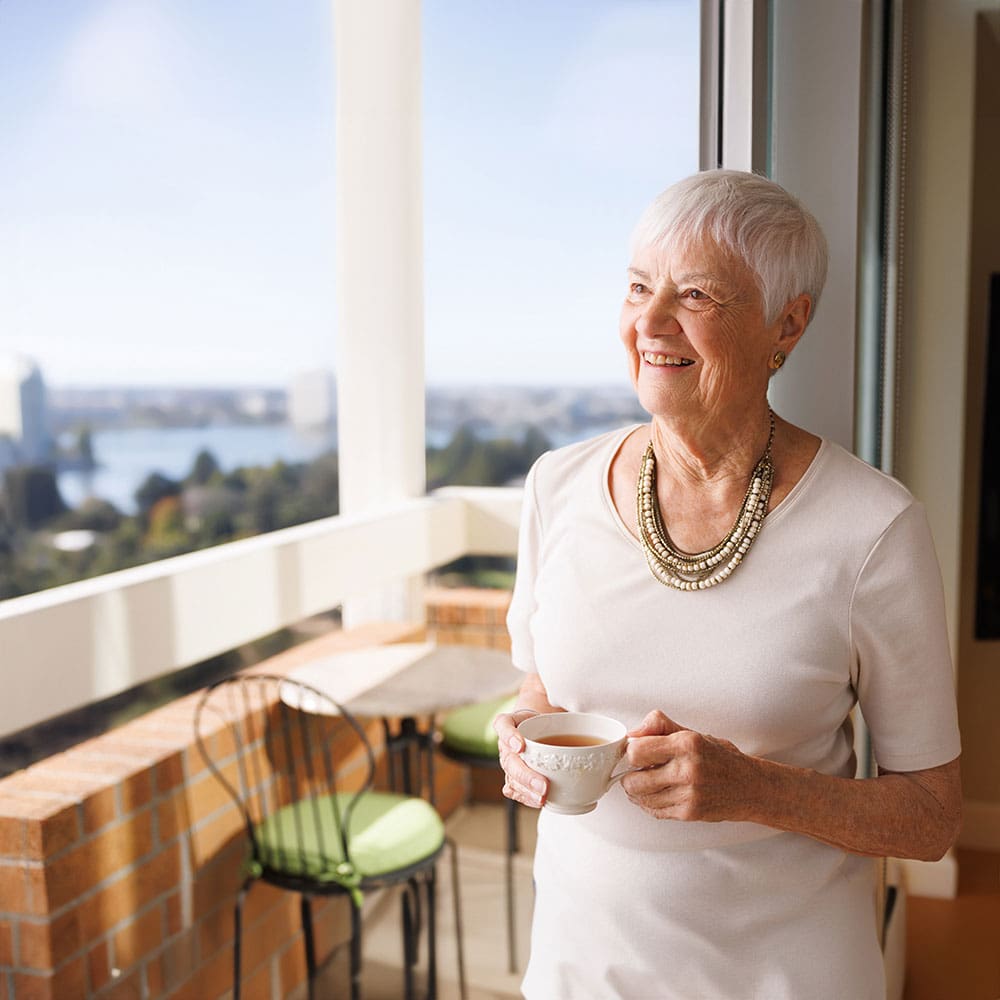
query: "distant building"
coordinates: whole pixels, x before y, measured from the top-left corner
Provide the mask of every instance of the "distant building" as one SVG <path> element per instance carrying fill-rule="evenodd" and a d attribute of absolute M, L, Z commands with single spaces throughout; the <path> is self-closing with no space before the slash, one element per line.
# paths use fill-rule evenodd
<path fill-rule="evenodd" d="M 336 415 L 336 394 L 334 377 L 328 370 L 314 370 L 301 373 L 293 377 L 289 388 L 288 401 L 289 417 L 292 424 L 298 428 L 313 428 L 329 426 L 334 423 Z"/>
<path fill-rule="evenodd" d="M 39 368 L 34 362 L 24 356 L 0 356 L 0 437 L 9 441 L 9 448 L 1 450 L 7 452 L 8 464 L 36 464 L 48 461 L 51 456 L 51 440 L 49 432 L 45 385 Z"/>

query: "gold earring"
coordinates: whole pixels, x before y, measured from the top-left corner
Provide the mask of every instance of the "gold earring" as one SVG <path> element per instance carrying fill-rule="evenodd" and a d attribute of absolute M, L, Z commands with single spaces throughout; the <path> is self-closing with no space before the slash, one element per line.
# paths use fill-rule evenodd
<path fill-rule="evenodd" d="M 778 350 L 773 356 L 771 363 L 771 368 L 775 371 L 779 370 L 785 362 L 786 358 L 785 352 Z"/>

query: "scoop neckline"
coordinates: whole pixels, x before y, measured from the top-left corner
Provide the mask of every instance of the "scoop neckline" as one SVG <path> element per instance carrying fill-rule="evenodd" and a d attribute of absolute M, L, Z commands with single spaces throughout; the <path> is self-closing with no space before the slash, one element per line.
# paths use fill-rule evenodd
<path fill-rule="evenodd" d="M 602 483 L 602 492 L 605 504 L 619 531 L 638 549 L 642 549 L 641 541 L 628 528 L 617 509 L 611 495 L 610 486 L 610 472 L 613 461 L 630 435 L 646 425 L 642 423 L 637 423 L 629 427 L 614 441 L 614 445 L 603 464 Z M 795 502 L 808 483 L 814 476 L 822 458 L 828 450 L 828 439 L 820 437 L 820 446 L 802 475 L 785 497 L 766 515 L 761 526 L 761 532 L 770 523 L 780 519 Z"/>

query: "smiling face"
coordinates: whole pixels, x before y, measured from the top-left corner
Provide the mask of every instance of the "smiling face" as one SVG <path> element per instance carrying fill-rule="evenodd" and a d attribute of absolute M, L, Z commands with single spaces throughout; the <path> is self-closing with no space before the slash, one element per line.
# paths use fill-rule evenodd
<path fill-rule="evenodd" d="M 771 358 L 778 349 L 789 352 L 805 328 L 809 307 L 809 298 L 803 295 L 787 306 L 773 324 L 765 324 L 762 299 L 752 274 L 745 266 L 707 241 L 681 249 L 639 248 L 628 269 L 626 297 L 621 311 L 620 334 L 626 349 L 631 376 L 643 408 L 655 416 L 706 418 L 722 413 L 756 412 L 767 391 Z"/>

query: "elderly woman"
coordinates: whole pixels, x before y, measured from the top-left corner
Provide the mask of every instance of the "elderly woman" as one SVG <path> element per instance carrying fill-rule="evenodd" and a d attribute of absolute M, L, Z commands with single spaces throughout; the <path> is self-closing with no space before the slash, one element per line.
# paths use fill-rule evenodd
<path fill-rule="evenodd" d="M 939 572 L 923 508 L 900 483 L 770 411 L 767 385 L 797 344 L 815 311 L 825 276 L 826 244 L 814 217 L 776 183 L 750 174 L 714 170 L 680 181 L 651 203 L 635 233 L 620 327 L 634 389 L 652 421 L 545 454 L 527 479 L 516 585 L 508 619 L 514 662 L 526 673 L 516 711 L 497 719 L 506 795 L 534 808 L 545 804 L 546 780 L 525 764 L 517 724 L 533 714 L 572 710 L 613 716 L 631 727 L 627 758 L 635 769 L 584 817 L 542 813 L 535 861 L 536 897 L 531 956 L 522 989 L 529 1000 L 636 998 L 802 1000 L 885 998 L 877 933 L 874 856 L 939 859 L 954 841 L 960 817 L 959 740 Z M 870 728 L 879 776 L 857 781 L 850 712 L 858 703 Z"/>

